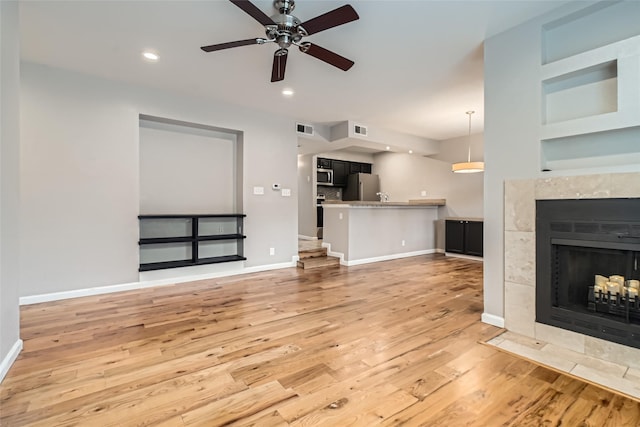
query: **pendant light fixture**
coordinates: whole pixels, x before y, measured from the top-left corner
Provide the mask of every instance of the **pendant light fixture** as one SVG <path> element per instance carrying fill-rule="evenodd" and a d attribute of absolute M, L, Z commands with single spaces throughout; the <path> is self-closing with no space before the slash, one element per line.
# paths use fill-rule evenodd
<path fill-rule="evenodd" d="M 461 162 L 452 164 L 452 172 L 457 173 L 475 173 L 484 171 L 484 162 L 471 162 L 471 115 L 475 113 L 475 111 L 467 111 L 466 113 L 469 117 L 469 124 L 468 147 L 468 155 L 467 162 Z"/>

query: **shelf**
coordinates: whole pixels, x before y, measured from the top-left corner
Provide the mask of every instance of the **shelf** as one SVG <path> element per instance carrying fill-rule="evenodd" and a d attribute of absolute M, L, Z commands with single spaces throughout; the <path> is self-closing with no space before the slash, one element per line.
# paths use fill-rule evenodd
<path fill-rule="evenodd" d="M 152 238 L 145 238 L 139 240 L 139 245 L 164 244 L 162 243 L 179 243 L 192 242 L 194 239 L 190 236 L 184 237 L 174 237 Z M 215 235 L 199 236 L 194 240 L 200 241 L 230 240 L 244 239 L 246 236 L 239 234 L 224 234 L 222 235 Z"/>
<path fill-rule="evenodd" d="M 539 139 L 540 143 L 540 171 L 572 170 L 633 165 L 637 162 L 640 152 L 637 142 L 640 135 L 640 96 L 640 34 L 605 44 L 596 44 L 592 50 L 580 49 L 575 55 L 561 57 L 552 54 L 554 61 L 543 64 L 541 68 L 541 110 Z M 588 19 L 594 19 L 600 9 L 591 10 L 595 15 Z M 553 28 L 552 33 L 561 34 Z"/>
<path fill-rule="evenodd" d="M 139 219 L 173 219 L 208 218 L 242 218 L 246 217 L 246 214 L 241 214 L 236 213 L 232 214 L 170 214 L 146 215 L 148 214 L 138 216 Z"/>
<path fill-rule="evenodd" d="M 243 242 L 246 237 L 242 234 L 244 214 L 196 214 L 192 215 L 178 214 L 160 214 L 158 215 L 140 215 L 140 237 L 138 243 L 140 247 L 140 262 L 139 271 L 147 271 L 217 263 L 240 261 L 247 260 L 243 255 Z"/>
<path fill-rule="evenodd" d="M 246 238 L 246 236 L 239 234 L 225 234 L 223 235 L 216 235 L 198 236 L 195 240 L 202 241 L 227 240 L 231 240 L 244 239 Z"/>
<path fill-rule="evenodd" d="M 170 237 L 152 238 L 148 238 L 140 239 L 138 243 L 140 245 L 158 244 L 167 243 L 181 243 L 190 242 L 193 240 L 190 236 L 188 237 Z"/>
<path fill-rule="evenodd" d="M 205 258 L 198 259 L 195 263 L 190 259 L 186 260 L 181 260 L 161 262 L 140 264 L 139 272 L 182 267 L 220 263 L 239 261 L 243 261 L 247 258 L 237 255 L 228 255 L 230 256 L 225 256 Z"/>

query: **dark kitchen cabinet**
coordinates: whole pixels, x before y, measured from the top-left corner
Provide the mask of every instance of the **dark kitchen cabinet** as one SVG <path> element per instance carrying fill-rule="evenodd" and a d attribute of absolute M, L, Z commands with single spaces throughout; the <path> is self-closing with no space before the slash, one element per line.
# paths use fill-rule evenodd
<path fill-rule="evenodd" d="M 317 158 L 317 168 L 320 169 L 332 169 L 332 161 L 331 159 L 323 158 Z"/>
<path fill-rule="evenodd" d="M 349 172 L 350 174 L 357 173 L 366 173 L 370 174 L 372 170 L 372 165 L 369 163 L 349 162 Z"/>
<path fill-rule="evenodd" d="M 332 160 L 333 180 L 334 186 L 340 186 L 344 187 L 347 183 L 347 178 L 349 174 L 349 162 L 345 161 L 337 160 Z"/>
<path fill-rule="evenodd" d="M 483 221 L 455 220 L 445 220 L 445 252 L 462 254 L 483 257 Z"/>

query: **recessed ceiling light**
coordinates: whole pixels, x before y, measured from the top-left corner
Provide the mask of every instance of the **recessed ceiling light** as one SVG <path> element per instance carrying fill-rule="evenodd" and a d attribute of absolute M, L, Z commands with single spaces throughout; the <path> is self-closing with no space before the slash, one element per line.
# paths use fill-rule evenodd
<path fill-rule="evenodd" d="M 387 151 L 390 150 L 390 146 L 386 146 L 386 149 Z"/>
<path fill-rule="evenodd" d="M 282 91 L 282 95 L 287 96 L 293 96 L 294 92 L 292 89 L 283 89 Z"/>
<path fill-rule="evenodd" d="M 158 61 L 159 57 L 156 53 L 149 51 L 144 51 L 142 55 L 146 60 L 154 62 Z"/>
<path fill-rule="evenodd" d="M 413 150 L 409 150 L 409 154 L 413 154 Z"/>

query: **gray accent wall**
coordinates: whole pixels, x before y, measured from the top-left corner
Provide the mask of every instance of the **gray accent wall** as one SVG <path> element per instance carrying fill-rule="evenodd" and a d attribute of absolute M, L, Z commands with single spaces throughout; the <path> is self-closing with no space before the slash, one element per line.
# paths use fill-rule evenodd
<path fill-rule="evenodd" d="M 236 135 L 195 128 L 187 124 L 177 125 L 169 125 L 153 120 L 140 120 L 139 156 L 140 160 L 140 214 L 191 214 L 236 213 Z"/>
<path fill-rule="evenodd" d="M 20 159 L 19 98 L 20 76 L 18 23 L 19 22 L 18 1 L 0 1 L 0 161 L 0 382 L 20 348 L 19 327 L 19 252 L 20 222 L 19 201 L 20 179 L 19 173 Z"/>
<path fill-rule="evenodd" d="M 232 130 L 240 133 L 242 142 L 238 155 L 243 159 L 236 173 L 236 181 L 244 187 L 242 205 L 245 214 L 245 268 L 291 263 L 297 252 L 297 196 L 295 120 L 289 118 L 196 98 L 182 98 L 175 95 L 31 63 L 22 63 L 22 221 L 25 226 L 21 238 L 21 297 L 127 283 L 138 281 L 138 221 L 140 192 L 139 181 L 139 118 L 140 114 Z M 291 196 L 285 197 L 270 188 L 275 183 L 292 190 Z M 264 195 L 252 195 L 254 185 L 265 188 Z M 270 255 L 269 248 L 275 248 L 275 255 Z"/>

